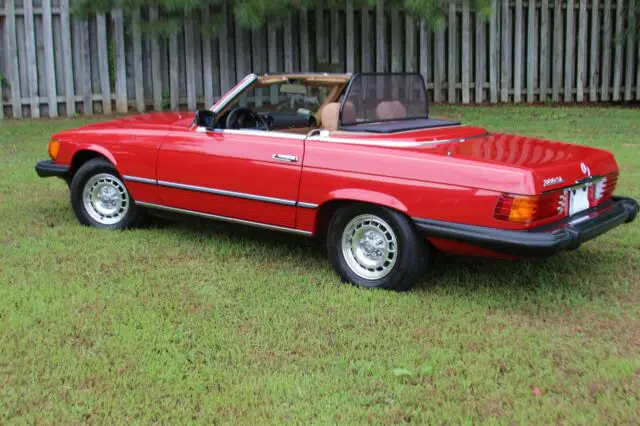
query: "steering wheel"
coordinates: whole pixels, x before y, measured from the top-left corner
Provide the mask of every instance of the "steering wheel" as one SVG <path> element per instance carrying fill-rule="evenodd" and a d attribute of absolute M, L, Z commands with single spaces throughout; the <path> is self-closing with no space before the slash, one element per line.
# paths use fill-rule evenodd
<path fill-rule="evenodd" d="M 225 129 L 236 129 L 251 128 L 261 130 L 268 130 L 268 125 L 265 119 L 250 109 L 243 107 L 238 107 L 231 110 L 228 114 L 225 124 Z"/>

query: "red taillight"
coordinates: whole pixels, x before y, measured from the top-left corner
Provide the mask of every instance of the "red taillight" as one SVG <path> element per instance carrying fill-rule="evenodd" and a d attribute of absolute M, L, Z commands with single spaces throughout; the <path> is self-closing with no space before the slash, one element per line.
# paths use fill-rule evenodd
<path fill-rule="evenodd" d="M 558 216 L 565 216 L 567 209 L 566 196 L 564 191 L 554 191 L 538 196 L 524 196 L 508 194 L 503 194 L 500 198 L 496 206 L 494 213 L 495 218 L 502 220 L 521 223 L 529 223 L 543 219 Z"/>

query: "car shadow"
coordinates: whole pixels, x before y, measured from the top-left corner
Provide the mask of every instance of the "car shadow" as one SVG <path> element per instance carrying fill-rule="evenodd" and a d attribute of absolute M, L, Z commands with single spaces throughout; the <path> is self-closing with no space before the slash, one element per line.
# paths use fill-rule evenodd
<path fill-rule="evenodd" d="M 541 298 L 556 297 L 564 298 L 593 297 L 607 292 L 607 288 L 613 285 L 611 276 L 607 272 L 615 261 L 610 250 L 606 257 L 598 250 L 585 249 L 567 253 L 562 253 L 547 259 L 532 259 L 513 261 L 468 257 L 449 256 L 435 252 L 425 276 L 413 289 L 414 293 L 427 295 L 437 291 L 452 296 L 467 297 L 473 293 L 492 296 L 493 302 L 500 301 L 507 305 L 511 305 L 518 300 L 531 301 Z M 156 227 L 170 228 L 174 231 L 224 237 L 241 244 L 257 243 L 267 247 L 269 253 L 284 253 L 298 264 L 323 264 L 330 268 L 323 244 L 316 239 L 246 226 L 183 216 L 179 221 L 161 218 L 156 219 L 151 226 Z"/>

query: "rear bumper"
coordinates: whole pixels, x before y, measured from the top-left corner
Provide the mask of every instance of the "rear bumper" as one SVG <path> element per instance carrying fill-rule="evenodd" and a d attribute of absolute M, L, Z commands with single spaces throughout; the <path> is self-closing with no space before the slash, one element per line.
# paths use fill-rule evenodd
<path fill-rule="evenodd" d="M 37 163 L 35 167 L 36 172 L 39 177 L 53 177 L 51 176 L 66 178 L 69 172 L 69 166 L 57 164 L 52 161 L 54 160 L 44 160 Z"/>
<path fill-rule="evenodd" d="M 428 236 L 437 237 L 471 244 L 501 253 L 519 256 L 532 257 L 545 257 L 550 256 L 558 252 L 577 249 L 581 244 L 602 234 L 622 224 L 632 222 L 636 217 L 640 208 L 637 202 L 630 198 L 614 197 L 614 199 L 602 206 L 591 209 L 550 225 L 525 231 L 508 230 L 486 227 L 414 218 L 414 222 L 417 228 Z"/>

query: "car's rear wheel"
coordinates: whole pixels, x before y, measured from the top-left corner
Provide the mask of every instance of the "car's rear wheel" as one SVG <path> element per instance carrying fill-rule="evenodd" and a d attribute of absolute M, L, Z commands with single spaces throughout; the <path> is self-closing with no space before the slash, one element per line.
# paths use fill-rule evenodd
<path fill-rule="evenodd" d="M 70 188 L 71 192 L 71 204 L 78 219 L 82 224 L 98 228 L 121 229 L 138 225 L 143 218 L 144 213 L 135 203 L 114 166 L 104 158 L 96 158 L 89 161 L 80 167 L 73 177 Z"/>
<path fill-rule="evenodd" d="M 429 250 L 425 240 L 417 234 L 408 218 L 396 211 L 382 207 L 358 203 L 347 206 L 336 211 L 329 225 L 327 236 L 327 244 L 328 254 L 334 268 L 343 280 L 362 287 L 391 289 L 399 291 L 407 291 L 423 276 L 428 262 Z"/>

